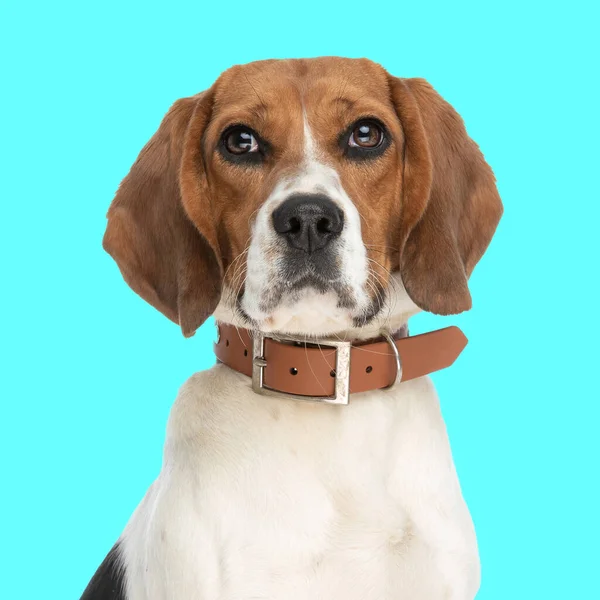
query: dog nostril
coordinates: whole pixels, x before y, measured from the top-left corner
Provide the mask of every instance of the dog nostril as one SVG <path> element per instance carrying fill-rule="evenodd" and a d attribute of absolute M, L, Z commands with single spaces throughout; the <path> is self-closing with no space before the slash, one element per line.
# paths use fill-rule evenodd
<path fill-rule="evenodd" d="M 331 233 L 331 223 L 329 219 L 325 217 L 323 217 L 317 222 L 316 227 L 317 231 L 320 233 Z"/>
<path fill-rule="evenodd" d="M 300 219 L 296 217 L 291 217 L 289 221 L 289 226 L 288 233 L 292 233 L 293 234 L 298 233 L 301 231 L 302 225 Z"/>

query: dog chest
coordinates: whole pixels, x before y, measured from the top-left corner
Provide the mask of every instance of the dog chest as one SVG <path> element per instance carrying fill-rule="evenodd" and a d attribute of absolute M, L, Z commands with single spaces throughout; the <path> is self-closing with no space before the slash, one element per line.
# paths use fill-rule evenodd
<path fill-rule="evenodd" d="M 125 537 L 129 563 L 139 567 L 130 572 L 131 585 L 144 581 L 143 588 L 162 590 L 152 597 L 182 597 L 179 593 L 201 598 L 275 598 L 338 597 L 366 599 L 386 597 L 388 586 L 407 569 L 407 560 L 419 550 L 411 524 L 390 484 L 394 459 L 387 454 L 394 445 L 395 406 L 390 397 L 370 397 L 368 406 L 333 407 L 282 401 L 255 395 L 243 377 L 218 367 L 194 377 L 182 389 L 170 417 L 163 470 L 129 525 Z"/>

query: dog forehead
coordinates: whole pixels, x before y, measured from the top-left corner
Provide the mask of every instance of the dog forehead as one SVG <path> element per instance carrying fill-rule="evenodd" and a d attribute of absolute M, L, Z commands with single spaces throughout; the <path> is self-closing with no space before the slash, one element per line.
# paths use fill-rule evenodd
<path fill-rule="evenodd" d="M 345 103 L 347 108 L 351 108 L 353 103 L 361 98 L 368 97 L 385 101 L 389 100 L 389 89 L 386 71 L 379 65 L 366 59 L 352 59 L 337 57 L 322 57 L 309 59 L 288 59 L 260 61 L 232 67 L 223 73 L 215 83 L 214 107 L 218 110 L 233 107 L 255 111 L 281 109 L 292 112 L 310 107 L 316 107 L 336 102 Z"/>

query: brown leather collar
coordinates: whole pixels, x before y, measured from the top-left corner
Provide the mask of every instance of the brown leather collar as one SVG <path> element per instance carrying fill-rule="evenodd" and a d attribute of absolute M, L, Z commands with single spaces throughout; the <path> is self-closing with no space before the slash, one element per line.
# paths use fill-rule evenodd
<path fill-rule="evenodd" d="M 253 388 L 258 393 L 291 396 L 301 399 L 341 404 L 348 404 L 348 394 L 384 388 L 429 374 L 452 365 L 467 344 L 467 339 L 461 330 L 454 326 L 410 337 L 405 330 L 394 336 L 384 336 L 376 340 L 362 343 L 340 342 L 336 340 L 315 340 L 309 343 L 273 334 L 273 337 L 226 324 L 218 324 L 218 340 L 214 345 L 214 351 L 218 360 L 231 368 L 252 378 Z"/>

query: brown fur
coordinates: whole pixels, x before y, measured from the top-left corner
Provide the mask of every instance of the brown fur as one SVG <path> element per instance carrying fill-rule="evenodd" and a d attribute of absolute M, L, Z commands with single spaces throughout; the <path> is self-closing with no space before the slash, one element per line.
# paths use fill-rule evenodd
<path fill-rule="evenodd" d="M 373 281 L 386 287 L 391 271 L 400 269 L 408 294 L 422 309 L 443 314 L 460 312 L 472 306 L 467 280 L 490 241 L 502 212 L 492 173 L 456 112 L 423 80 L 394 78 L 378 65 L 363 59 L 322 58 L 305 60 L 265 61 L 231 68 L 207 91 L 175 103 L 121 185 L 109 210 L 104 247 L 116 260 L 126 281 L 142 297 L 182 327 L 184 335 L 191 335 L 217 307 L 223 282 L 232 287 L 244 266 L 252 219 L 282 175 L 294 173 L 303 158 L 303 106 L 322 159 L 337 171 L 343 186 L 360 213 L 363 239 L 371 260 Z M 346 160 L 338 144 L 339 133 L 360 117 L 377 116 L 387 128 L 393 141 L 384 156 L 362 164 Z M 263 166 L 251 169 L 227 163 L 216 149 L 223 130 L 231 124 L 245 124 L 255 130 L 273 146 Z"/>

